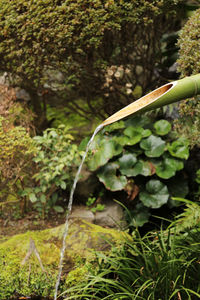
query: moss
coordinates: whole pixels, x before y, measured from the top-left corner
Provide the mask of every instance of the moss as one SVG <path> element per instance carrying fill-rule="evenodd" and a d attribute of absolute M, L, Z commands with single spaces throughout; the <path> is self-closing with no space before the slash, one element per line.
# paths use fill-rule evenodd
<path fill-rule="evenodd" d="M 0 299 L 8 299 L 14 295 L 43 296 L 45 297 L 53 295 L 60 255 L 60 249 L 62 242 L 62 237 L 64 225 L 41 231 L 31 231 L 11 237 L 6 240 L 0 237 Z M 123 243 L 123 237 L 128 235 L 113 229 L 108 229 L 81 220 L 77 220 L 70 224 L 68 237 L 66 243 L 66 250 L 64 262 L 64 274 L 61 286 L 61 291 L 66 289 L 66 285 L 71 285 L 76 277 L 76 281 L 84 278 L 87 271 L 86 264 L 90 262 L 94 257 L 97 250 L 106 251 L 110 249 L 112 244 L 119 245 Z M 26 256 L 29 248 L 30 239 L 33 240 L 38 251 L 43 265 L 46 272 L 43 272 L 39 262 L 33 253 L 23 266 L 22 262 Z"/>

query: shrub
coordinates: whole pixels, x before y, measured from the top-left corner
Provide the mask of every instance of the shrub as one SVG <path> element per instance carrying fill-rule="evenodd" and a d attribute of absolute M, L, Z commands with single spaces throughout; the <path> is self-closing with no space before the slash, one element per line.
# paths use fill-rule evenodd
<path fill-rule="evenodd" d="M 33 138 L 36 149 L 33 160 L 36 165 L 36 171 L 32 178 L 36 181 L 29 187 L 27 187 L 20 193 L 22 197 L 27 197 L 35 206 L 42 217 L 44 218 L 46 213 L 52 208 L 57 212 L 64 212 L 62 206 L 56 205 L 60 198 L 59 191 L 60 189 L 64 190 L 71 185 L 74 176 L 74 170 L 80 162 L 80 155 L 75 144 L 72 144 L 73 137 L 68 133 L 68 129 L 63 125 L 60 125 L 57 129 L 51 128 L 44 131 L 42 136 L 36 136 Z"/>
<path fill-rule="evenodd" d="M 45 110 L 47 99 L 54 95 L 72 110 L 77 112 L 92 120 L 94 113 L 104 118 L 105 112 L 109 114 L 128 103 L 158 84 L 158 79 L 155 75 L 155 67 L 159 64 L 161 55 L 160 38 L 170 27 L 174 27 L 176 14 L 180 8 L 179 4 L 185 2 L 181 0 L 157 0 L 152 2 L 144 0 L 131 1 L 95 0 L 78 0 L 74 1 L 68 0 L 48 0 L 44 1 L 18 0 L 9 1 L 0 0 L 0 50 L 1 68 L 12 74 L 12 79 L 29 92 L 31 97 L 31 101 L 36 113 L 41 116 L 41 99 Z M 80 98 L 84 100 L 80 105 Z M 88 106 L 84 107 L 86 101 Z"/>
<path fill-rule="evenodd" d="M 18 191 L 28 182 L 33 170 L 33 164 L 31 161 L 34 150 L 34 145 L 30 133 L 32 130 L 32 125 L 31 123 L 32 115 L 28 109 L 15 101 L 15 91 L 5 86 L 0 86 L 1 93 L 0 112 L 0 167 L 0 204 L 3 209 L 9 206 L 9 202 L 14 208 L 16 204 L 20 203 L 22 212 L 23 212 L 25 203 L 18 197 Z"/>
<path fill-rule="evenodd" d="M 200 39 L 199 35 L 200 27 L 200 9 L 198 9 L 189 19 L 181 31 L 179 37 L 178 44 L 180 48 L 179 53 L 178 65 L 182 77 L 200 73 L 200 56 L 199 47 Z M 200 116 L 199 118 L 200 110 L 200 97 L 197 96 L 193 98 L 185 101 L 180 104 L 180 118 L 177 125 L 177 129 L 187 137 L 190 142 L 191 146 L 200 146 L 200 138 L 199 134 L 200 128 Z"/>
<path fill-rule="evenodd" d="M 129 202 L 134 204 L 132 225 L 142 226 L 149 218 L 151 208 L 155 209 L 167 204 L 172 207 L 175 203 L 169 198 L 172 196 L 179 196 L 184 197 L 188 192 L 188 188 L 183 171 L 184 167 L 184 161 L 188 159 L 189 155 L 188 141 L 180 137 L 177 139 L 172 137 L 171 128 L 171 124 L 165 120 L 160 120 L 152 124 L 148 118 L 144 117 L 136 117 L 125 122 L 121 121 L 109 126 L 104 129 L 104 135 L 96 137 L 94 145 L 94 154 L 88 163 L 89 169 L 96 172 L 98 178 L 103 183 L 107 190 L 114 191 L 126 191 Z"/>

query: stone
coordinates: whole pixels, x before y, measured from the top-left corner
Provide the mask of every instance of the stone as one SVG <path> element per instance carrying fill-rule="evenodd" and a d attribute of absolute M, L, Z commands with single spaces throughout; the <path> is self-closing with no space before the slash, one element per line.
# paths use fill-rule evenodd
<path fill-rule="evenodd" d="M 75 206 L 75 204 L 72 210 L 72 212 L 70 216 L 70 220 L 73 219 L 82 219 L 87 221 L 91 223 L 94 223 L 95 219 L 94 213 L 89 209 L 85 206 L 81 205 L 79 206 Z"/>
<path fill-rule="evenodd" d="M 124 216 L 123 208 L 117 203 L 113 201 L 109 201 L 105 202 L 105 208 L 103 211 L 99 211 L 95 213 L 95 221 L 94 219 L 95 224 L 102 225 L 100 226 L 105 226 L 113 228 L 123 228 L 126 226 L 126 222 Z"/>
<path fill-rule="evenodd" d="M 15 91 L 17 100 L 22 100 L 27 102 L 30 101 L 30 95 L 23 89 L 17 87 L 16 89 L 15 87 Z"/>
<path fill-rule="evenodd" d="M 83 166 L 83 168 L 81 172 L 81 177 L 77 184 L 76 190 L 75 193 L 76 197 L 80 198 L 82 200 L 87 200 L 90 195 L 95 193 L 96 189 L 97 191 L 99 186 L 100 186 L 100 182 L 99 181 L 87 168 Z"/>

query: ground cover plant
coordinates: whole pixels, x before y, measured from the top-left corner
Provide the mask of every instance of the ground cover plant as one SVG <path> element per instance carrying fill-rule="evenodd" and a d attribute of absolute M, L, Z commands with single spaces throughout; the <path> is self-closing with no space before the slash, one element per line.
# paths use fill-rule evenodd
<path fill-rule="evenodd" d="M 124 191 L 128 194 L 129 202 L 133 202 L 132 225 L 142 226 L 148 219 L 150 215 L 150 209 L 156 209 L 161 207 L 166 204 L 172 207 L 178 205 L 170 198 L 173 196 L 186 197 L 188 190 L 187 179 L 184 172 L 184 162 L 189 158 L 189 145 L 187 139 L 174 137 L 171 128 L 171 124 L 165 120 L 159 120 L 154 123 L 147 117 L 136 117 L 127 121 L 121 121 L 105 128 L 104 133 L 96 137 L 93 147 L 94 154 L 90 157 L 88 164 L 89 169 L 95 172 L 98 178 L 103 184 L 107 190 L 114 192 L 119 191 Z"/>

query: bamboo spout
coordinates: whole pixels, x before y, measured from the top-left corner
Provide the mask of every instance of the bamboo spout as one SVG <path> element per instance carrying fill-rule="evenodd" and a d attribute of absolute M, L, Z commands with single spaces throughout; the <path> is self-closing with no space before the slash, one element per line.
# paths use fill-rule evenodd
<path fill-rule="evenodd" d="M 101 125 L 104 126 L 108 125 L 119 120 L 137 112 L 143 112 L 158 108 L 178 101 L 200 94 L 200 74 L 198 74 L 193 76 L 184 78 L 164 85 L 144 96 L 115 113 L 104 121 Z"/>

